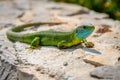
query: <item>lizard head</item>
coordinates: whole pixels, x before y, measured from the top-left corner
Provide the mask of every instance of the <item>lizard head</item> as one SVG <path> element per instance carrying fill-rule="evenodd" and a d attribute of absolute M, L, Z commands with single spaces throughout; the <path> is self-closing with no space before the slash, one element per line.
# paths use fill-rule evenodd
<path fill-rule="evenodd" d="M 76 36 L 79 38 L 85 39 L 87 37 L 94 31 L 95 27 L 91 24 L 87 24 L 87 25 L 78 26 L 76 29 Z"/>

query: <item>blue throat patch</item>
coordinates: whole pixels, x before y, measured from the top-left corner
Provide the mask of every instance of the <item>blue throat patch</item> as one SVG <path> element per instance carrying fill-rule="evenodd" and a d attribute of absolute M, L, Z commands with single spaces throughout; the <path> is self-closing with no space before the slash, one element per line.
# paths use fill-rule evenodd
<path fill-rule="evenodd" d="M 90 31 L 86 30 L 81 30 L 77 32 L 76 35 L 79 39 L 80 38 L 84 39 L 89 36 L 92 32 L 93 31 L 88 30 Z"/>

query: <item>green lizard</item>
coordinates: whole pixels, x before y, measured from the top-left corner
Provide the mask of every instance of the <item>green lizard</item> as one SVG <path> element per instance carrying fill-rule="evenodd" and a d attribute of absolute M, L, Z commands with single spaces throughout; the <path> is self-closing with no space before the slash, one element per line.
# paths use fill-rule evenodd
<path fill-rule="evenodd" d="M 7 38 L 11 40 L 12 41 L 18 41 L 30 44 L 31 46 L 31 48 L 37 48 L 37 47 L 42 45 L 43 46 L 57 46 L 59 48 L 66 48 L 76 45 L 83 43 L 84 43 L 86 47 L 92 47 L 95 45 L 91 42 L 87 42 L 86 37 L 87 37 L 93 32 L 95 27 L 94 26 L 90 24 L 91 25 L 85 25 L 79 26 L 75 29 L 69 32 L 63 32 L 51 30 L 43 31 L 32 33 L 18 33 L 23 30 L 25 30 L 23 29 L 28 27 L 35 26 L 36 26 L 44 24 L 60 24 L 58 23 L 45 23 L 39 22 L 41 23 L 33 23 L 21 25 L 10 29 L 10 30 L 7 31 Z"/>

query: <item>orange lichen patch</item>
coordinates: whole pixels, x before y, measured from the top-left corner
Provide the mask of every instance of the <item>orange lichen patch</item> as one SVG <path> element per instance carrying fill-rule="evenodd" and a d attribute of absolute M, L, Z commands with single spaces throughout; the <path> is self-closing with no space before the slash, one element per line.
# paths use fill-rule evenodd
<path fill-rule="evenodd" d="M 113 31 L 106 27 L 102 27 L 104 28 L 100 28 L 95 32 L 98 33 L 102 33 L 111 32 Z"/>

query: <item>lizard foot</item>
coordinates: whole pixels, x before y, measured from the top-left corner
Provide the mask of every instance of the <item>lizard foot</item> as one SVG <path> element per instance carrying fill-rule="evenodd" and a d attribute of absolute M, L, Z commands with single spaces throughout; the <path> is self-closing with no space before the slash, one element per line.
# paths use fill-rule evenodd
<path fill-rule="evenodd" d="M 87 42 L 86 44 L 85 42 L 85 46 L 88 48 L 93 48 L 94 46 L 95 45 L 91 42 Z"/>

